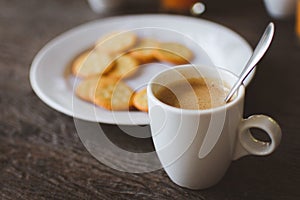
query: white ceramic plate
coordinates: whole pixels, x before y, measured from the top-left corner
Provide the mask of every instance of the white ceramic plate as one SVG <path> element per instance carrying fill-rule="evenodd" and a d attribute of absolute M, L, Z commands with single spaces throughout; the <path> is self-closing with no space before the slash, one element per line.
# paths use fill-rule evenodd
<path fill-rule="evenodd" d="M 95 122 L 128 125 L 149 124 L 149 119 L 147 113 L 133 111 L 111 112 L 95 106 L 87 102 L 81 100 L 74 95 L 73 89 L 79 81 L 71 76 L 64 76 L 66 67 L 75 55 L 92 46 L 97 39 L 102 35 L 117 30 L 132 30 L 142 37 L 151 37 L 163 41 L 176 41 L 186 45 L 193 50 L 196 56 L 192 63 L 198 64 L 209 65 L 213 63 L 217 66 L 225 68 L 238 75 L 242 69 L 252 52 L 252 50 L 248 43 L 238 34 L 227 28 L 218 24 L 205 20 L 181 16 L 156 14 L 154 15 L 135 15 L 109 18 L 98 20 L 82 25 L 64 33 L 51 41 L 41 49 L 34 59 L 30 71 L 30 79 L 32 87 L 36 94 L 47 104 L 56 110 L 79 119 Z M 137 75 L 125 81 L 132 87 L 136 89 L 146 85 L 148 80 L 156 73 L 170 66 L 165 63 L 154 63 L 141 68 Z M 246 81 L 247 85 L 253 76 L 253 74 Z"/>

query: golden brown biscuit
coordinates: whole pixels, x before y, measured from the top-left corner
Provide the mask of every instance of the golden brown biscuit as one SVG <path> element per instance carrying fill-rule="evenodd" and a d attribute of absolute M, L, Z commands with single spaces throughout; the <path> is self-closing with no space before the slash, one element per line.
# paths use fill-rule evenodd
<path fill-rule="evenodd" d="M 148 108 L 147 93 L 147 88 L 145 88 L 135 93 L 133 97 L 133 103 L 134 107 L 135 107 L 139 110 L 141 111 L 148 112 Z"/>
<path fill-rule="evenodd" d="M 97 86 L 95 92 L 93 100 L 94 103 L 99 106 L 109 110 L 129 110 L 130 107 L 132 107 L 132 102 L 131 98 L 133 93 L 133 91 L 128 85 L 123 82 L 113 78 L 109 77 L 101 77 Z"/>
<path fill-rule="evenodd" d="M 95 47 L 97 50 L 111 54 L 117 54 L 125 51 L 132 47 L 136 44 L 137 40 L 137 36 L 134 32 L 126 31 L 128 32 L 123 31 L 125 32 L 113 32 L 103 36 L 96 42 L 96 47 Z"/>
<path fill-rule="evenodd" d="M 92 77 L 85 79 L 79 83 L 75 91 L 75 94 L 82 99 L 86 101 L 92 102 L 93 96 L 96 88 L 98 84 L 99 78 L 98 76 L 93 76 L 95 77 Z"/>
<path fill-rule="evenodd" d="M 115 60 L 115 65 L 106 75 L 119 79 L 126 78 L 130 76 L 135 73 L 138 68 L 139 64 L 139 62 L 134 58 L 128 55 L 122 55 Z"/>
<path fill-rule="evenodd" d="M 114 65 L 112 56 L 106 53 L 94 50 L 92 51 L 87 51 L 81 54 L 76 58 L 75 59 L 72 65 L 72 73 L 76 76 L 83 78 L 92 77 L 90 76 L 99 75 L 109 71 L 113 66 Z"/>
<path fill-rule="evenodd" d="M 193 57 L 193 53 L 190 49 L 183 45 L 178 43 L 172 42 L 165 42 L 159 44 L 158 50 L 154 51 L 154 55 L 159 61 L 168 62 L 175 64 L 184 64 L 189 63 L 189 62 Z"/>
<path fill-rule="evenodd" d="M 132 56 L 137 59 L 140 63 L 148 63 L 154 61 L 155 59 L 153 52 L 155 50 L 158 48 L 159 42 L 153 39 L 149 38 L 143 38 L 138 44 L 132 51 L 130 54 Z"/>

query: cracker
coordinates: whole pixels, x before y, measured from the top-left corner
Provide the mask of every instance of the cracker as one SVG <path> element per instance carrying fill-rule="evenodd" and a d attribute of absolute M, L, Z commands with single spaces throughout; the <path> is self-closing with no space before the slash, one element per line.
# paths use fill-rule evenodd
<path fill-rule="evenodd" d="M 132 47 L 136 44 L 137 40 L 137 35 L 133 32 L 128 31 L 126 32 L 113 32 L 103 36 L 96 42 L 96 48 L 97 50 L 111 54 L 117 54 L 125 51 Z"/>
<path fill-rule="evenodd" d="M 183 45 L 178 43 L 172 42 L 165 42 L 159 44 L 159 49 L 153 52 L 155 57 L 160 61 L 173 63 L 174 64 L 184 64 L 189 63 L 189 62 L 193 57 L 193 53 L 190 49 Z"/>
<path fill-rule="evenodd" d="M 101 78 L 96 88 L 94 95 L 93 102 L 97 105 L 103 108 L 110 110 L 129 110 L 132 106 L 132 102 L 131 98 L 133 93 L 133 90 L 125 83 L 116 79 L 109 77 L 101 77 Z"/>
<path fill-rule="evenodd" d="M 93 76 L 95 77 L 92 77 L 85 79 L 79 83 L 75 91 L 75 94 L 82 99 L 89 102 L 92 102 L 93 96 L 96 88 L 98 84 L 99 78 L 98 76 Z"/>
<path fill-rule="evenodd" d="M 126 78 L 134 74 L 138 68 L 139 64 L 139 62 L 134 58 L 128 55 L 122 55 L 115 60 L 115 65 L 107 74 L 107 75 L 118 79 L 125 78 Z"/>
<path fill-rule="evenodd" d="M 130 54 L 132 56 L 137 59 L 140 63 L 147 63 L 151 62 L 155 60 L 155 58 L 153 54 L 153 51 L 157 49 L 159 44 L 159 42 L 153 39 L 149 38 L 143 38 L 145 39 L 141 39 L 141 40 L 138 44 L 132 51 Z"/>
<path fill-rule="evenodd" d="M 139 110 L 141 111 L 148 112 L 148 108 L 147 93 L 147 88 L 145 88 L 135 93 L 133 97 L 133 103 L 134 107 L 135 107 Z"/>
<path fill-rule="evenodd" d="M 75 59 L 72 65 L 72 73 L 76 76 L 83 78 L 92 77 L 90 76 L 99 75 L 109 71 L 113 66 L 114 65 L 112 56 L 106 53 L 94 50 L 92 51 L 87 51 L 81 54 L 76 58 Z"/>

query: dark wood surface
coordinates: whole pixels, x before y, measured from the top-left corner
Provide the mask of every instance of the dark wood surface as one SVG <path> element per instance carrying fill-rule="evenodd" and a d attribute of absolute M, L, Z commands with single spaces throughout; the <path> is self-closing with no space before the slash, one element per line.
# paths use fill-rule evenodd
<path fill-rule="evenodd" d="M 92 12 L 84 0 L 0 0 L 0 152 L 0 199 L 250 199 L 300 199 L 300 91 L 299 87 L 300 79 L 300 46 L 294 33 L 294 19 L 274 20 L 276 27 L 276 34 L 270 50 L 260 63 L 255 77 L 247 89 L 245 112 L 245 117 L 257 113 L 269 114 L 278 121 L 282 128 L 283 134 L 281 145 L 272 155 L 265 157 L 248 156 L 232 163 L 224 178 L 215 186 L 205 190 L 195 191 L 182 188 L 172 183 L 162 169 L 147 173 L 136 174 L 117 171 L 99 162 L 90 155 L 82 144 L 76 132 L 73 119 L 52 109 L 43 103 L 32 91 L 28 78 L 30 65 L 36 53 L 50 40 L 59 34 L 73 27 L 89 21 L 107 16 L 157 11 L 157 7 L 135 8 L 128 5 L 126 9 L 100 15 Z M 267 14 L 261 0 L 230 0 L 226 1 L 206 0 L 208 11 L 201 17 L 225 25 L 239 33 L 254 47 L 265 26 L 271 19 Z M 150 139 L 138 140 L 128 137 L 116 126 L 103 124 L 113 142 L 125 149 L 138 152 L 143 151 L 153 151 L 153 146 Z"/>

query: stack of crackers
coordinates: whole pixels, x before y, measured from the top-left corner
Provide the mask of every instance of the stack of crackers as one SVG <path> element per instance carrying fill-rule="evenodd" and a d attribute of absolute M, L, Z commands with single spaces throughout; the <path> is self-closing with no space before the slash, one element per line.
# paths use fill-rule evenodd
<path fill-rule="evenodd" d="M 137 109 L 141 111 L 148 112 L 146 88 L 136 91 L 129 87 L 122 79 L 129 78 L 138 71 L 140 65 L 152 62 L 168 62 L 177 65 L 189 63 L 193 56 L 193 52 L 185 46 L 176 42 L 160 42 L 151 38 L 139 38 L 135 32 L 127 31 L 122 32 L 115 32 L 105 35 L 98 40 L 95 45 L 75 58 L 72 63 L 72 74 L 82 79 L 76 89 L 76 95 L 82 99 L 108 110 L 124 110 Z"/>

